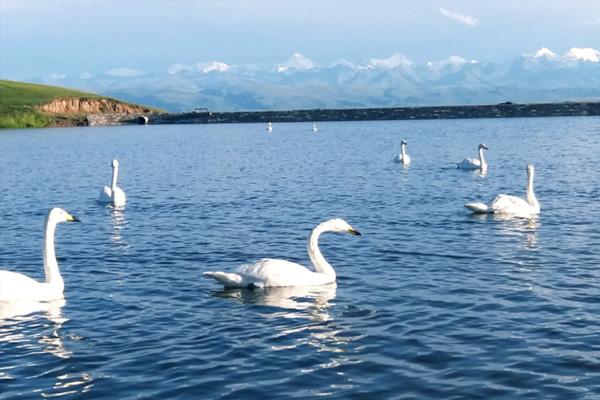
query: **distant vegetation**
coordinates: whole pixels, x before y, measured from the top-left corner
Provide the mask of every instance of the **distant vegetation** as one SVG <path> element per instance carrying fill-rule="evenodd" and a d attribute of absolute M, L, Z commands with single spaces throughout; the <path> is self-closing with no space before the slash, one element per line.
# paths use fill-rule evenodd
<path fill-rule="evenodd" d="M 51 115 L 40 112 L 38 107 L 48 103 L 55 99 L 75 98 L 92 100 L 99 99 L 109 99 L 105 97 L 60 87 L 26 83 L 4 80 L 0 80 L 0 128 L 48 127 L 59 123 L 66 125 L 73 125 L 80 124 L 85 118 L 81 115 Z M 153 108 L 152 111 L 160 111 Z M 109 100 L 118 101 L 113 99 Z"/>

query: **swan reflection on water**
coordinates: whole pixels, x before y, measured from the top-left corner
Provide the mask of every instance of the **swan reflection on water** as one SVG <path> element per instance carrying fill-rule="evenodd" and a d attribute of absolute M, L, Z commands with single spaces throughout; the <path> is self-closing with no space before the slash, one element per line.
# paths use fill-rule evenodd
<path fill-rule="evenodd" d="M 337 283 L 333 283 L 328 285 L 310 286 L 269 287 L 261 288 L 226 288 L 215 293 L 216 297 L 238 301 L 247 304 L 253 304 L 277 307 L 289 310 L 307 311 L 309 316 L 319 320 L 325 321 L 330 319 L 329 314 L 325 311 L 331 305 L 330 301 L 336 298 Z M 297 316 L 297 314 L 292 314 L 292 316 Z"/>
<path fill-rule="evenodd" d="M 281 310 L 260 314 L 266 318 L 272 320 L 281 319 L 293 321 L 289 323 L 277 324 L 274 328 L 274 335 L 270 338 L 278 343 L 270 345 L 273 351 L 282 351 L 306 345 L 315 348 L 320 352 L 333 353 L 329 361 L 318 366 L 324 368 L 354 362 L 347 356 L 340 356 L 340 353 L 349 353 L 352 342 L 363 337 L 359 335 L 354 335 L 347 333 L 347 328 L 336 322 L 328 310 L 333 304 L 336 295 L 337 285 L 335 284 L 312 286 L 254 288 L 229 288 L 214 293 L 215 297 L 237 301 L 245 304 L 262 305 L 280 308 Z M 307 319 L 309 322 L 300 322 Z"/>
<path fill-rule="evenodd" d="M 528 249 L 533 250 L 538 249 L 538 239 L 537 237 L 541 224 L 539 215 L 533 215 L 527 218 L 505 214 L 472 214 L 471 217 L 472 218 L 482 221 L 490 219 L 497 223 L 498 231 L 501 235 L 510 238 L 514 237 L 523 239 L 524 246 Z"/>
<path fill-rule="evenodd" d="M 122 235 L 122 230 L 127 227 L 128 222 L 125 216 L 124 208 L 111 208 L 111 222 L 112 226 L 111 239 L 114 243 L 119 243 L 123 244 L 124 243 Z"/>
<path fill-rule="evenodd" d="M 37 350 L 37 343 L 44 345 L 42 351 L 64 359 L 70 358 L 71 354 L 64 346 L 60 331 L 64 323 L 69 320 L 62 316 L 62 308 L 66 303 L 66 299 L 57 299 L 50 301 L 26 301 L 0 302 L 0 342 L 20 343 L 20 346 Z M 50 327 L 52 331 L 50 335 L 43 335 L 35 342 L 31 341 L 32 337 L 22 332 L 29 331 L 30 324 L 38 322 L 38 327 L 40 318 L 45 318 L 52 324 Z"/>

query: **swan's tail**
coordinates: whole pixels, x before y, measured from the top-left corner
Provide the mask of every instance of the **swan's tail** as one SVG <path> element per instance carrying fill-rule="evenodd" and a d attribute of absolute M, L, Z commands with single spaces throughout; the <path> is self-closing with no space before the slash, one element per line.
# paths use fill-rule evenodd
<path fill-rule="evenodd" d="M 222 284 L 226 287 L 242 287 L 242 278 L 240 275 L 233 273 L 219 272 L 215 272 L 209 271 L 203 273 L 203 276 L 213 278 L 217 281 Z"/>
<path fill-rule="evenodd" d="M 476 202 L 478 203 L 469 203 L 464 206 L 476 213 L 493 213 L 493 210 L 485 204 L 480 202 Z"/>

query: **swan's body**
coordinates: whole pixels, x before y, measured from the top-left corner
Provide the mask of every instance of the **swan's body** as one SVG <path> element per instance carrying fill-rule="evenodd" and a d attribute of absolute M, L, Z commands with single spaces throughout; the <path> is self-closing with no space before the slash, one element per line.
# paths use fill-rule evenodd
<path fill-rule="evenodd" d="M 358 231 L 354 230 L 348 223 L 341 219 L 333 219 L 318 225 L 311 233 L 308 243 L 308 254 L 315 268 L 313 271 L 299 264 L 279 259 L 263 259 L 251 265 L 241 265 L 233 273 L 221 272 L 204 272 L 204 276 L 213 278 L 226 287 L 245 287 L 249 286 L 262 287 L 309 286 L 329 284 L 336 281 L 336 273 L 330 264 L 325 260 L 318 247 L 318 238 L 322 232 L 344 232 L 354 235 L 361 235 Z"/>
<path fill-rule="evenodd" d="M 400 153 L 395 156 L 394 157 L 394 162 L 401 163 L 405 166 L 409 165 L 411 161 L 411 160 L 410 156 L 406 153 L 406 147 L 407 143 L 404 139 L 401 142 L 401 149 Z"/>
<path fill-rule="evenodd" d="M 316 122 L 314 122 L 313 125 L 312 131 L 315 132 L 317 132 L 319 129 Z"/>
<path fill-rule="evenodd" d="M 65 211 L 59 208 L 53 208 L 48 212 L 45 223 L 44 244 L 44 259 L 45 281 L 39 282 L 25 275 L 13 271 L 0 270 L 0 301 L 31 300 L 50 300 L 62 298 L 64 289 L 64 282 L 59 270 L 55 254 L 54 243 L 54 238 L 56 225 L 61 222 L 78 222 L 79 220 Z"/>
<path fill-rule="evenodd" d="M 266 130 L 269 132 L 272 132 L 272 123 L 270 122 L 268 122 Z"/>
<path fill-rule="evenodd" d="M 100 191 L 100 195 L 98 201 L 102 203 L 109 203 L 116 207 L 121 207 L 125 206 L 126 202 L 126 198 L 125 194 L 123 190 L 117 186 L 118 170 L 119 164 L 116 159 L 112 161 L 112 174 L 111 187 L 106 186 Z"/>
<path fill-rule="evenodd" d="M 484 144 L 479 144 L 478 149 L 478 159 L 466 158 L 462 161 L 456 164 L 458 169 L 467 169 L 474 170 L 479 169 L 482 171 L 486 171 L 488 167 L 485 159 L 483 150 L 488 150 L 488 147 Z"/>
<path fill-rule="evenodd" d="M 533 165 L 528 165 L 527 170 L 528 180 L 526 192 L 526 199 L 519 197 L 510 195 L 500 194 L 489 204 L 480 203 L 470 203 L 465 205 L 465 207 L 477 213 L 489 213 L 509 215 L 524 217 L 535 215 L 540 213 L 540 206 L 534 193 L 533 188 L 534 169 Z"/>

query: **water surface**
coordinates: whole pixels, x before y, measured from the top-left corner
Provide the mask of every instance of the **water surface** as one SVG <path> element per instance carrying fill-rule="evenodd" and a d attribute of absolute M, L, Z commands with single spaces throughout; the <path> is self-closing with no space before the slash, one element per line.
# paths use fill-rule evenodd
<path fill-rule="evenodd" d="M 4 308 L 0 321 L 0 399 L 54 397 L 107 399 L 236 398 L 507 398 L 600 399 L 600 249 L 600 173 L 595 166 L 600 148 L 600 117 L 474 120 L 321 123 L 316 134 L 309 123 L 275 124 L 270 135 L 261 124 L 110 127 L 0 131 L 0 266 L 43 279 L 42 242 L 43 217 L 51 206 L 60 206 L 80 217 L 84 224 L 62 224 L 57 231 L 57 255 L 66 286 L 65 301 Z M 360 237 L 331 234 L 321 236 L 321 249 L 338 273 L 337 287 L 254 290 L 225 290 L 200 275 L 206 270 L 224 270 L 268 256 L 309 264 L 305 240 L 316 223 L 341 216 L 364 234 Z M 543 213 L 530 221 L 471 216 L 462 204 L 477 200 L 490 201 L 497 193 L 524 194 L 527 162 L 536 165 L 535 188 Z M 101 186 L 110 184 L 111 158 L 120 160 L 119 183 L 129 198 L 122 212 L 95 203 Z M 452 163 L 476 155 L 479 142 L 488 144 L 489 173 L 485 176 L 454 169 Z M 407 169 L 391 161 L 404 138 L 413 162 Z"/>

